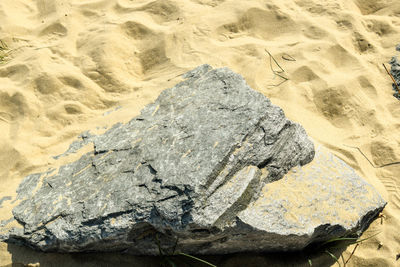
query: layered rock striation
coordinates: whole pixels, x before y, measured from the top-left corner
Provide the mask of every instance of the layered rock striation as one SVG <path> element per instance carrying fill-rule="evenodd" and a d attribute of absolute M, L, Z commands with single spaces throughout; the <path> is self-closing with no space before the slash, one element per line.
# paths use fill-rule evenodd
<path fill-rule="evenodd" d="M 270 102 L 265 96 L 249 87 L 241 76 L 226 68 L 214 69 L 207 65 L 203 65 L 183 75 L 186 79 L 172 88 L 164 90 L 155 102 L 145 107 L 139 115 L 126 124 L 117 124 L 100 136 L 86 135 L 85 143 L 92 142 L 95 150 L 84 155 L 77 161 L 45 173 L 32 174 L 25 178 L 18 189 L 19 204 L 13 210 L 14 218 L 24 227 L 12 229 L 5 238 L 8 242 L 18 242 L 43 251 L 79 252 L 84 251 L 122 251 L 133 254 L 158 255 L 160 245 L 164 250 L 173 249 L 187 253 L 203 254 L 230 253 L 244 251 L 300 250 L 309 244 L 352 233 L 361 233 L 386 203 L 375 190 L 342 161 L 320 147 L 316 149 L 302 127 L 286 118 L 282 110 Z"/>

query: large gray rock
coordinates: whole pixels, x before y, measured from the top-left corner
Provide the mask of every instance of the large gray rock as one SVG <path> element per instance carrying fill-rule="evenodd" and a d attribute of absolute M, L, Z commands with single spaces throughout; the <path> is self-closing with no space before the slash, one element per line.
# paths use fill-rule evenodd
<path fill-rule="evenodd" d="M 386 204 L 372 187 L 361 179 L 348 165 L 318 148 L 315 160 L 310 164 L 315 155 L 314 146 L 301 126 L 288 120 L 281 109 L 271 104 L 268 99 L 248 86 L 241 76 L 226 68 L 212 70 L 210 66 L 203 65 L 185 75 L 186 80 L 162 92 L 155 102 L 145 107 L 140 115 L 126 124 L 117 124 L 104 134 L 97 136 L 86 134 L 83 143 L 94 143 L 94 151 L 86 154 L 77 161 L 52 171 L 30 175 L 24 179 L 18 190 L 19 205 L 13 209 L 13 216 L 24 228 L 14 228 L 5 238 L 10 242 L 19 242 L 40 250 L 69 252 L 84 251 L 123 251 L 136 254 L 158 254 L 158 241 L 163 249 L 172 249 L 177 241 L 177 251 L 199 254 L 250 251 L 298 250 L 313 242 L 362 231 Z M 78 149 L 80 144 L 74 143 L 73 150 Z"/>

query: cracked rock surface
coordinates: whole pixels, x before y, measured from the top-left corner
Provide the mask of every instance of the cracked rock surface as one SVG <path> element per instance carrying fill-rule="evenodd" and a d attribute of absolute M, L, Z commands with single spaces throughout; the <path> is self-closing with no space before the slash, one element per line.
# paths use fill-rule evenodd
<path fill-rule="evenodd" d="M 183 75 L 186 79 L 172 88 L 164 90 L 155 102 L 145 107 L 139 115 L 126 124 L 117 124 L 102 135 L 85 135 L 84 143 L 92 142 L 95 150 L 84 155 L 77 161 L 45 173 L 32 174 L 25 178 L 18 189 L 19 204 L 13 210 L 14 217 L 24 229 L 13 229 L 3 239 L 46 251 L 76 252 L 81 251 L 122 251 L 133 254 L 158 255 L 158 241 L 163 249 L 170 250 L 176 245 L 177 251 L 196 254 L 228 253 L 246 251 L 298 250 L 315 241 L 322 241 L 335 237 L 363 231 L 374 217 L 386 204 L 376 191 L 343 162 L 321 148 L 315 151 L 313 143 L 300 125 L 289 121 L 280 108 L 271 104 L 266 97 L 250 88 L 241 76 L 226 68 L 213 69 L 208 65 L 203 65 Z"/>

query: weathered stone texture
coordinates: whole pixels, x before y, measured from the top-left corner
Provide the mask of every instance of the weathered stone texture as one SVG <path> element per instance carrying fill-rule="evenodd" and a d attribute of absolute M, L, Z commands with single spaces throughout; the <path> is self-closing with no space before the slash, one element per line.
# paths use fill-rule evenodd
<path fill-rule="evenodd" d="M 87 134 L 82 142 L 94 144 L 94 151 L 85 155 L 79 160 L 47 173 L 35 174 L 26 177 L 18 189 L 20 203 L 13 211 L 14 217 L 25 228 L 12 230 L 7 238 L 9 242 L 19 242 L 44 251 L 123 251 L 136 254 L 158 254 L 157 238 L 163 248 L 172 248 L 179 237 L 177 250 L 189 253 L 228 253 L 241 251 L 292 250 L 304 248 L 309 243 L 362 230 L 385 204 L 375 190 L 361 179 L 352 169 L 329 153 L 318 153 L 311 166 L 298 167 L 312 161 L 315 153 L 314 146 L 301 126 L 288 120 L 280 108 L 271 104 L 266 97 L 250 88 L 241 76 L 226 68 L 216 69 L 203 65 L 186 74 L 184 81 L 169 89 L 164 90 L 155 102 L 145 107 L 139 115 L 126 124 L 116 124 L 103 135 L 95 136 Z M 295 166 L 289 175 L 284 175 Z"/>

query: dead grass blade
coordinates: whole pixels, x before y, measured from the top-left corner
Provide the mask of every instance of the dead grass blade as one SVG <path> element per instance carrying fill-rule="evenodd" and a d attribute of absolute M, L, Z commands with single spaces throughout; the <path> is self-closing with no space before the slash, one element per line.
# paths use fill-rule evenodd
<path fill-rule="evenodd" d="M 0 40 L 0 64 L 5 63 L 10 51 L 9 50 L 8 46 L 7 45 L 4 41 Z"/>
<path fill-rule="evenodd" d="M 297 60 L 290 55 L 285 53 L 285 54 L 282 55 L 282 59 L 289 61 L 295 61 Z"/>
<path fill-rule="evenodd" d="M 400 93 L 400 91 L 399 87 L 391 73 L 389 72 L 384 63 L 381 65 L 383 65 L 386 71 L 391 78 L 397 89 L 397 92 Z"/>
<path fill-rule="evenodd" d="M 270 68 L 274 75 L 279 77 L 284 80 L 283 81 L 277 84 L 272 85 L 268 85 L 268 87 L 276 87 L 282 84 L 288 80 L 290 79 L 282 75 L 285 71 L 279 64 L 270 52 L 266 49 L 265 50 L 269 56 Z M 279 69 L 280 70 L 274 70 L 273 65 L 273 61 Z"/>

